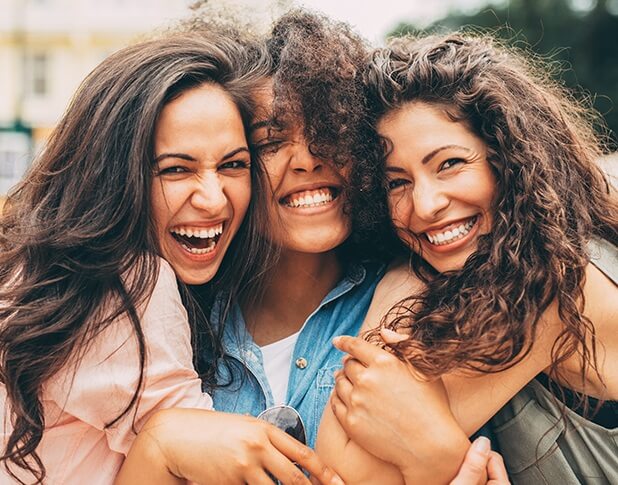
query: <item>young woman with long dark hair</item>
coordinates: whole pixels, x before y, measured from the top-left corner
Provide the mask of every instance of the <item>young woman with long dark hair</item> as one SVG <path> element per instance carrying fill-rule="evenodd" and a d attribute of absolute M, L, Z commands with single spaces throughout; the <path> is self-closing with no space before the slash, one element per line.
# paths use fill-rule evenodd
<path fill-rule="evenodd" d="M 244 130 L 253 112 L 250 95 L 270 64 L 258 44 L 239 43 L 225 34 L 212 32 L 198 37 L 178 34 L 140 43 L 111 55 L 86 78 L 41 155 L 7 201 L 0 224 L 0 367 L 3 419 L 2 482 L 10 479 L 25 483 L 112 483 L 137 433 L 155 410 L 172 407 L 195 407 L 207 450 L 217 449 L 217 463 L 246 482 L 268 469 L 281 479 L 309 483 L 292 462 L 298 462 L 322 478 L 328 473 L 314 455 L 280 430 L 251 418 L 214 413 L 210 396 L 202 391 L 202 376 L 207 389 L 214 384 L 214 372 L 198 374 L 192 358 L 198 349 L 215 351 L 222 343 L 195 301 L 208 302 L 208 295 L 223 290 L 230 300 L 255 287 L 269 254 L 252 194 L 264 190 L 258 163 L 253 166 Z M 224 436 L 217 430 L 221 427 L 238 431 Z"/>
<path fill-rule="evenodd" d="M 618 205 L 615 192 L 596 163 L 602 147 L 590 121 L 595 115 L 548 78 L 546 63 L 535 68 L 533 61 L 488 39 L 454 34 L 396 41 L 374 53 L 366 74 L 373 122 L 385 150 L 382 179 L 362 189 L 376 193 L 376 203 L 390 211 L 394 247 L 404 263 L 385 276 L 376 292 L 376 312 L 369 311 L 369 329 L 381 320 L 390 353 L 357 339 L 340 339 L 337 347 L 352 353 L 338 379 L 332 410 L 327 412 L 318 449 L 348 483 L 360 483 L 390 473 L 392 483 L 431 480 L 415 463 L 422 460 L 424 442 L 415 441 L 415 429 L 432 426 L 431 408 L 451 417 L 451 429 L 461 426 L 467 436 L 509 401 L 493 420 L 494 433 L 514 482 L 611 483 L 618 468 L 616 443 L 618 386 L 618 306 Z M 454 472 L 459 464 L 434 460 L 434 480 Z M 437 433 L 450 436 L 442 427 Z"/>

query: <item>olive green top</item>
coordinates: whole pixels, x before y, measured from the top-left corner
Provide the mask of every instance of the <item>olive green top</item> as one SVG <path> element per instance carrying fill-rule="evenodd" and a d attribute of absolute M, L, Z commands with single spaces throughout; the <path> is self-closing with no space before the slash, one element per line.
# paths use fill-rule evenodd
<path fill-rule="evenodd" d="M 607 429 L 579 415 L 571 409 L 564 409 L 560 402 L 539 381 L 533 380 L 503 407 L 492 419 L 494 438 L 504 458 L 512 484 L 532 485 L 541 484 L 559 485 L 600 484 L 618 484 L 618 428 Z M 618 249 L 606 241 L 596 240 L 590 243 L 590 261 L 618 286 Z"/>

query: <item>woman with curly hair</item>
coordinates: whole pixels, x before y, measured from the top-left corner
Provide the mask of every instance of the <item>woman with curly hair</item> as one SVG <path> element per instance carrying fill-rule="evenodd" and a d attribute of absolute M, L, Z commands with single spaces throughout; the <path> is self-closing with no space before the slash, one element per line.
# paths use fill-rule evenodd
<path fill-rule="evenodd" d="M 576 103 L 561 87 L 549 80 L 545 64 L 535 67 L 529 59 L 488 39 L 456 34 L 396 41 L 375 52 L 365 72 L 372 120 L 384 147 L 383 176 L 373 188 L 377 204 L 389 209 L 393 228 L 390 244 L 399 253 L 400 266 L 391 270 L 380 283 L 367 318 L 369 328 L 382 319 L 382 328 L 370 332 L 376 341 L 379 333 L 387 342 L 388 352 L 356 338 L 340 338 L 335 345 L 351 354 L 338 378 L 332 408 L 325 413 L 317 449 L 348 483 L 398 482 L 439 481 L 448 479 L 458 465 L 422 455 L 425 443 L 414 440 L 416 430 L 433 425 L 435 410 L 453 418 L 449 429 L 435 429 L 446 449 L 459 443 L 451 432 L 458 424 L 468 436 L 507 402 L 491 423 L 512 480 L 518 483 L 611 483 L 618 469 L 616 441 L 618 386 L 618 207 L 615 192 L 595 162 L 602 152 L 594 130 L 591 110 Z M 433 474 L 417 464 L 423 460 L 433 464 Z"/>
<path fill-rule="evenodd" d="M 245 130 L 252 113 L 251 91 L 268 71 L 268 57 L 259 45 L 240 44 L 225 34 L 212 33 L 207 36 L 173 35 L 133 45 L 110 56 L 86 78 L 42 154 L 8 200 L 0 222 L 0 397 L 3 419 L 1 483 L 112 483 L 137 433 L 158 409 L 174 407 L 194 408 L 194 432 L 201 434 L 202 455 L 212 454 L 211 469 L 203 468 L 197 477 L 216 481 L 224 472 L 246 482 L 268 469 L 282 480 L 309 483 L 292 462 L 298 462 L 326 481 L 329 473 L 311 451 L 274 427 L 249 417 L 212 412 L 212 397 L 202 391 L 202 377 L 207 387 L 214 386 L 214 372 L 198 375 L 192 357 L 198 345 L 216 350 L 222 343 L 196 304 L 211 292 L 225 290 L 230 299 L 253 290 L 268 259 L 256 204 L 250 204 L 252 194 L 264 190 L 257 163 L 252 166 Z"/>

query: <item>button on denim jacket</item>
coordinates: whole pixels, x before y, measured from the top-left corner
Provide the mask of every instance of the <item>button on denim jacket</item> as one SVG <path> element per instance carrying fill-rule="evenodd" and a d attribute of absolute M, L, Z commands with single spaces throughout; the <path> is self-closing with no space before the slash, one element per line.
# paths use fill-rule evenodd
<path fill-rule="evenodd" d="M 370 304 L 375 288 L 384 271 L 384 266 L 372 262 L 361 265 L 351 265 L 346 275 L 339 283 L 323 300 L 317 309 L 308 317 L 301 330 L 293 352 L 286 403 L 296 409 L 302 417 L 306 428 L 307 444 L 313 448 L 323 410 L 334 387 L 333 371 L 341 367 L 342 353 L 333 347 L 332 338 L 338 335 L 357 335 Z M 216 410 L 257 416 L 263 410 L 274 405 L 272 393 L 264 370 L 261 351 L 247 331 L 240 309 L 236 304 L 229 312 L 224 331 L 224 347 L 229 357 L 218 365 L 218 384 L 232 383 L 227 386 L 215 389 L 213 393 L 214 406 Z M 221 305 L 215 304 L 212 315 L 212 321 L 217 323 Z"/>

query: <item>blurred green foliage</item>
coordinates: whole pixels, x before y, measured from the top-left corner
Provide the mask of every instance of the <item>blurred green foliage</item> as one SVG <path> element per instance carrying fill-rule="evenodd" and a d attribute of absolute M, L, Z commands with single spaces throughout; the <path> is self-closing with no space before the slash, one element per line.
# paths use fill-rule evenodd
<path fill-rule="evenodd" d="M 400 23 L 389 35 L 394 36 L 424 31 L 439 32 L 454 30 L 464 26 L 479 27 L 492 30 L 497 35 L 519 46 L 524 42 L 535 52 L 554 61 L 560 61 L 563 68 L 561 78 L 567 86 L 578 91 L 577 95 L 592 95 L 594 106 L 604 117 L 611 131 L 612 142 L 609 148 L 614 150 L 618 148 L 618 50 L 618 0 L 512 0 L 495 5 L 488 5 L 476 13 L 469 14 L 453 13 L 424 29 L 418 29 L 412 24 Z"/>

